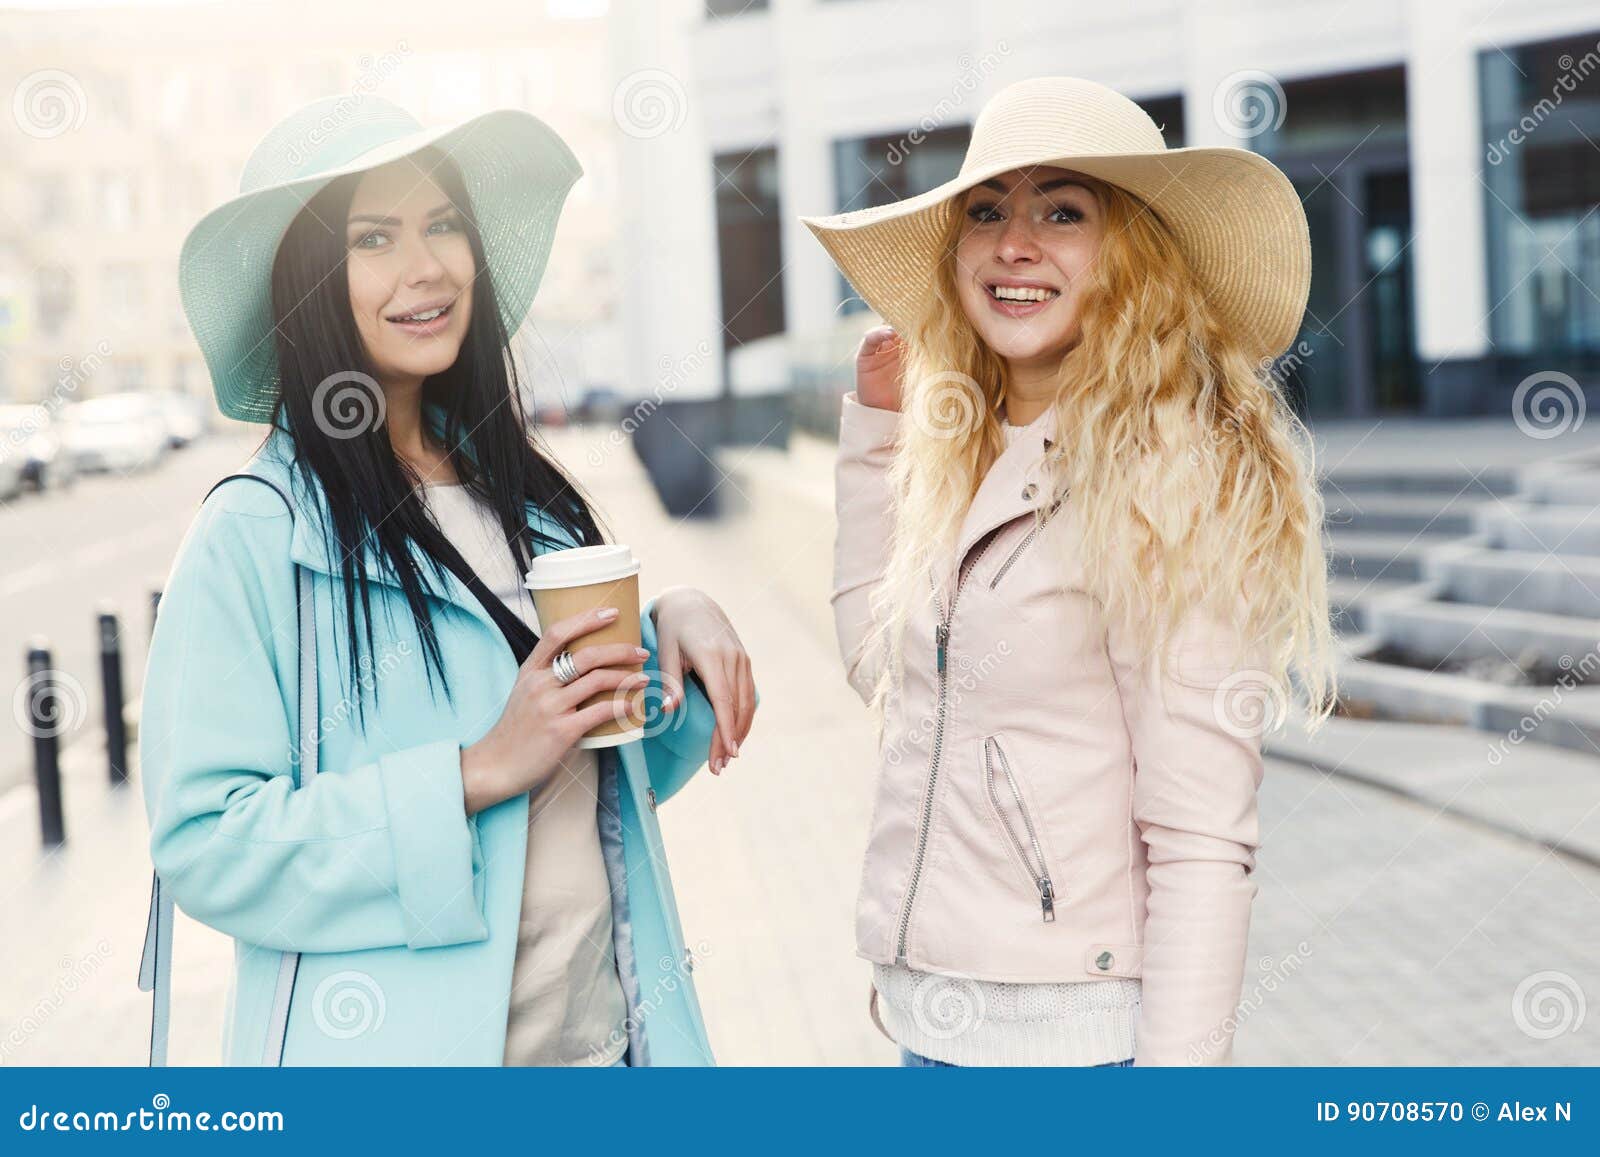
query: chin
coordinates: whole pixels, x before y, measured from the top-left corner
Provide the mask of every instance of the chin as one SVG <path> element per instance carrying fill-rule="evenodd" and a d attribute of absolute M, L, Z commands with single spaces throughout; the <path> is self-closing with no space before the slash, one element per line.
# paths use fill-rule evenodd
<path fill-rule="evenodd" d="M 1045 337 L 1032 333 L 1002 332 L 983 334 L 984 341 L 996 355 L 1004 359 L 1032 361 L 1052 357 L 1063 357 L 1071 349 L 1073 342 L 1068 336 L 1052 335 Z"/>

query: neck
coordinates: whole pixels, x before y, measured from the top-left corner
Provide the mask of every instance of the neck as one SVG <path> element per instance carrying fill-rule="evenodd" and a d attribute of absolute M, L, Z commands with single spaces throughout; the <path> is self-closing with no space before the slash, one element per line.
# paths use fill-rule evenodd
<path fill-rule="evenodd" d="M 421 379 L 404 383 L 384 385 L 385 403 L 384 423 L 395 453 L 414 468 L 424 480 L 453 481 L 454 475 L 448 464 L 448 455 L 432 443 L 423 420 Z"/>
<path fill-rule="evenodd" d="M 1014 426 L 1028 425 L 1053 403 L 1058 387 L 1060 364 L 1059 358 L 1040 361 L 1007 361 L 1007 382 L 1004 400 L 1007 418 Z"/>

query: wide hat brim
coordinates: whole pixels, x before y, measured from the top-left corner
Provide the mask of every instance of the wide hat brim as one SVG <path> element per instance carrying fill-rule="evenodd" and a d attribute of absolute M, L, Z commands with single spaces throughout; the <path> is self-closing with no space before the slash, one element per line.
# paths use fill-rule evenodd
<path fill-rule="evenodd" d="M 317 171 L 248 190 L 204 215 L 186 237 L 179 258 L 179 296 L 209 371 L 219 409 L 230 418 L 270 423 L 276 410 L 281 385 L 270 291 L 271 272 L 278 246 L 292 220 L 318 191 L 335 178 L 372 169 L 435 144 L 455 162 L 466 186 L 506 334 L 515 333 L 529 312 L 546 265 L 565 198 L 584 170 L 560 136 L 539 118 L 520 110 L 500 108 L 441 128 L 408 130 L 378 125 L 376 134 L 388 137 L 342 160 L 332 159 Z"/>
<path fill-rule="evenodd" d="M 1125 189 L 1142 199 L 1168 228 L 1203 286 L 1209 302 L 1254 358 L 1275 359 L 1292 344 L 1303 317 L 1310 289 L 1311 253 L 1308 224 L 1300 198 L 1287 176 L 1261 154 L 1233 147 L 1148 148 L 1114 152 L 1063 152 L 1034 144 L 1024 137 L 1009 144 L 985 141 L 983 163 L 964 168 L 959 176 L 921 194 L 885 205 L 829 216 L 801 217 L 857 292 L 889 324 L 902 333 L 927 309 L 951 214 L 960 208 L 959 197 L 977 184 L 1008 171 L 1042 163 L 1077 170 Z"/>

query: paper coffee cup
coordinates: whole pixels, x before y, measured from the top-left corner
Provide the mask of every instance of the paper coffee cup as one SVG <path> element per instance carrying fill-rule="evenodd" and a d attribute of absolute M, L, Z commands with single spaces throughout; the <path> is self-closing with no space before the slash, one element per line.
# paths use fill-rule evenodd
<path fill-rule="evenodd" d="M 534 557 L 523 584 L 533 595 L 541 636 L 551 623 L 603 606 L 615 607 L 619 614 L 611 623 L 571 641 L 567 648 L 574 652 L 586 646 L 613 643 L 641 644 L 638 579 L 639 563 L 627 545 L 607 544 L 554 551 Z M 586 733 L 575 745 L 580 748 L 598 748 L 620 745 L 644 736 L 645 687 L 629 693 L 621 689 L 600 692 L 586 700 L 580 707 L 612 701 L 616 716 Z M 642 661 L 631 668 L 642 672 Z"/>

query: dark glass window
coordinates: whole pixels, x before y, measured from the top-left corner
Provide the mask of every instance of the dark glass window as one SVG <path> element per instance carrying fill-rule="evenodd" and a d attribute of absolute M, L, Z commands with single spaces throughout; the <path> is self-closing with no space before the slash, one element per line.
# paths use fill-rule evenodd
<path fill-rule="evenodd" d="M 1479 57 L 1482 106 L 1486 224 L 1490 301 L 1490 337 L 1498 353 L 1544 357 L 1600 352 L 1600 303 L 1593 288 L 1600 285 L 1600 156 L 1594 143 L 1600 135 L 1600 34 L 1593 34 L 1482 52 Z"/>
<path fill-rule="evenodd" d="M 724 349 L 784 331 L 784 315 L 778 163 L 776 149 L 766 148 L 747 153 L 720 154 L 714 158 L 714 172 Z"/>

